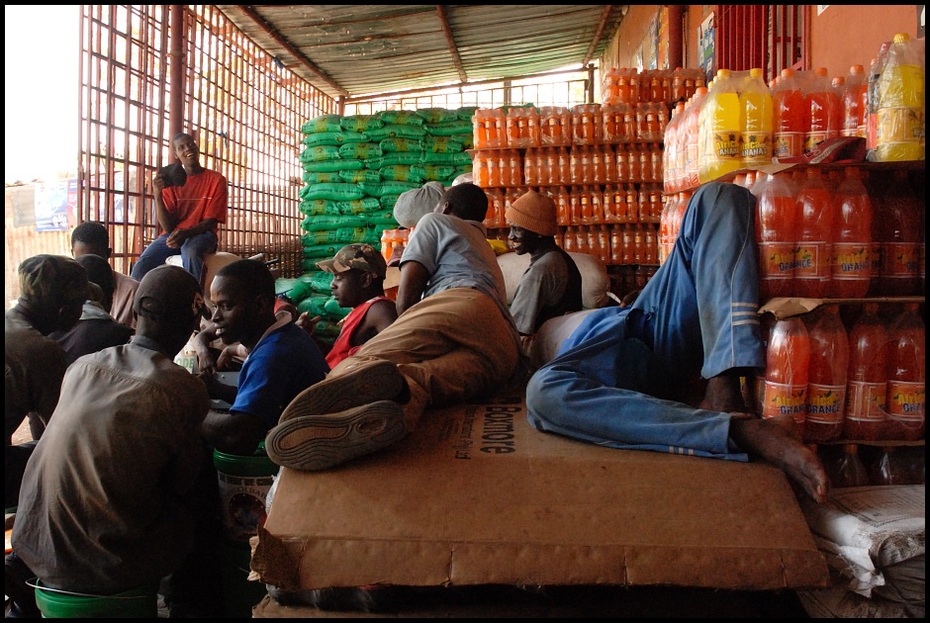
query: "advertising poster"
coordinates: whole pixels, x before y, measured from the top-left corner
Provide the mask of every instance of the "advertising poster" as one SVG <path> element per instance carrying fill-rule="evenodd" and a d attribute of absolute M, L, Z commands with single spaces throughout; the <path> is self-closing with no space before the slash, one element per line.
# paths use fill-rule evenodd
<path fill-rule="evenodd" d="M 50 231 L 67 231 L 69 227 L 76 224 L 77 192 L 77 182 L 76 178 L 38 184 L 35 189 L 35 226 L 37 232 Z"/>
<path fill-rule="evenodd" d="M 668 41 L 669 35 L 669 11 L 667 6 L 661 6 L 658 13 L 657 32 L 657 51 L 656 56 L 658 69 L 669 69 L 669 62 L 668 53 L 669 45 Z"/>
<path fill-rule="evenodd" d="M 698 54 L 698 62 L 699 66 L 704 72 L 708 84 L 715 74 L 714 59 L 714 47 L 715 39 L 714 16 L 712 12 L 700 25 L 697 32 Z"/>

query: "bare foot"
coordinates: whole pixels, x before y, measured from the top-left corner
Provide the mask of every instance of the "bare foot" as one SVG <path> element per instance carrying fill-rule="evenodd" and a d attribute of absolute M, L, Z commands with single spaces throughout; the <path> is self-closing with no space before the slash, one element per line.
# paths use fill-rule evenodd
<path fill-rule="evenodd" d="M 764 419 L 746 419 L 735 417 L 731 420 L 730 434 L 734 441 L 745 451 L 752 456 L 760 458 L 782 469 L 790 479 L 802 487 L 808 496 L 819 503 L 826 501 L 828 488 L 828 476 L 816 454 L 803 444 L 797 436 L 796 425 L 790 415 L 786 416 L 788 423 L 783 417 Z"/>
<path fill-rule="evenodd" d="M 739 376 L 721 375 L 708 379 L 704 397 L 698 406 L 699 408 L 723 412 L 742 412 L 746 411 L 743 401 Z"/>

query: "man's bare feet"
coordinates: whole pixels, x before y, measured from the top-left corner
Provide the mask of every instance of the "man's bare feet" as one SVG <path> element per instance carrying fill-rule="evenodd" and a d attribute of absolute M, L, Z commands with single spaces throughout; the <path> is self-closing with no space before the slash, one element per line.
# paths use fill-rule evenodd
<path fill-rule="evenodd" d="M 782 469 L 790 479 L 802 487 L 808 496 L 819 503 L 826 501 L 829 484 L 827 474 L 816 454 L 801 442 L 797 434 L 796 425 L 791 415 L 765 419 L 735 417 L 731 420 L 730 435 L 739 446 L 751 456 L 760 458 Z"/>

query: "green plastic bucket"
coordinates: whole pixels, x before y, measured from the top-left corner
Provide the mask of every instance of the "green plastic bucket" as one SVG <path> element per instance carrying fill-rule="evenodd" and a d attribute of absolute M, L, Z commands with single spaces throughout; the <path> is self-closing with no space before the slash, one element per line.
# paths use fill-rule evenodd
<path fill-rule="evenodd" d="M 60 590 L 44 586 L 38 580 L 35 586 L 36 603 L 44 618 L 157 618 L 157 586 L 135 589 L 108 596 L 96 596 Z"/>
<path fill-rule="evenodd" d="M 229 454 L 214 450 L 213 459 L 217 472 L 225 536 L 230 541 L 247 544 L 251 536 L 257 535 L 257 527 L 263 525 L 266 517 L 265 501 L 279 467 L 268 458 L 262 442 L 252 456 L 241 456 Z"/>

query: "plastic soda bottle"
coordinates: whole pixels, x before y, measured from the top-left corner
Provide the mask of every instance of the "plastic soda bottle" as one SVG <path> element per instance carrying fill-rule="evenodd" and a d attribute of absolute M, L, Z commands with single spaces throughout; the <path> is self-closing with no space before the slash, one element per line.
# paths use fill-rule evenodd
<path fill-rule="evenodd" d="M 878 54 L 870 65 L 867 81 L 866 98 L 866 109 L 865 113 L 866 121 L 866 144 L 869 151 L 868 155 L 869 159 L 874 159 L 877 142 L 877 127 L 879 100 L 879 85 L 883 70 L 892 41 L 886 41 L 881 44 Z"/>
<path fill-rule="evenodd" d="M 793 293 L 795 270 L 795 248 L 800 235 L 800 205 L 796 200 L 796 190 L 788 172 L 767 176 L 757 201 L 756 234 L 760 256 L 759 266 L 760 280 L 760 297 L 764 299 L 787 296 Z"/>
<path fill-rule="evenodd" d="M 878 303 L 865 303 L 861 313 L 849 331 L 850 352 L 847 379 L 847 402 L 844 420 L 844 436 L 848 439 L 875 441 L 883 438 L 885 427 L 885 417 L 887 386 L 887 331 L 877 314 Z"/>
<path fill-rule="evenodd" d="M 700 184 L 711 181 L 742 167 L 739 142 L 741 136 L 739 95 L 730 71 L 726 69 L 720 69 L 700 109 L 698 138 L 699 146 L 698 163 Z"/>
<path fill-rule="evenodd" d="M 805 124 L 804 109 L 805 102 L 799 77 L 794 69 L 787 68 L 782 70 L 780 78 L 773 91 L 773 158 L 782 160 L 802 156 L 804 145 Z"/>
<path fill-rule="evenodd" d="M 866 188 L 860 178 L 859 170 L 853 167 L 847 167 L 844 172 L 844 179 L 838 186 L 834 194 L 836 208 L 830 282 L 827 296 L 835 298 L 856 298 L 866 296 L 872 276 L 871 247 L 871 236 L 873 213 L 871 202 Z"/>
<path fill-rule="evenodd" d="M 763 78 L 763 70 L 759 68 L 752 68 L 739 93 L 741 137 L 740 147 L 742 166 L 747 168 L 770 164 L 772 159 L 773 98 Z"/>
<path fill-rule="evenodd" d="M 810 340 L 808 332 L 802 319 L 796 316 L 776 321 L 772 329 L 766 351 L 766 363 L 762 412 L 762 418 L 769 418 L 790 415 L 803 430 L 806 418 L 808 384 L 809 380 Z"/>
<path fill-rule="evenodd" d="M 904 32 L 894 36 L 878 81 L 878 93 L 876 139 L 874 161 L 924 160 L 925 156 L 924 134 L 925 96 L 924 64 L 919 50 Z"/>
<path fill-rule="evenodd" d="M 839 136 L 840 124 L 840 104 L 838 96 L 834 90 L 826 68 L 819 67 L 814 70 L 805 98 L 806 104 L 805 108 L 806 114 L 804 145 L 805 151 L 809 151 L 822 141 Z"/>
<path fill-rule="evenodd" d="M 878 282 L 879 293 L 886 296 L 906 296 L 915 294 L 919 291 L 920 273 L 920 237 L 923 230 L 921 219 L 923 205 L 911 190 L 907 171 L 895 171 L 891 182 L 880 196 L 880 209 L 876 210 L 877 218 L 877 234 L 881 249 L 881 266 Z"/>
<path fill-rule="evenodd" d="M 865 72 L 862 65 L 857 64 L 851 66 L 842 91 L 842 105 L 843 109 L 842 122 L 840 133 L 842 137 L 856 137 L 863 136 L 859 133 L 864 127 L 862 113 L 862 92 L 865 85 Z"/>
<path fill-rule="evenodd" d="M 905 303 L 901 311 L 892 321 L 888 331 L 889 341 L 888 366 L 886 439 L 914 441 L 924 438 L 925 430 L 925 367 L 926 363 L 925 334 L 925 326 L 918 312 L 918 303 Z"/>
<path fill-rule="evenodd" d="M 807 401 L 807 417 L 804 429 L 804 442 L 816 443 L 838 439 L 842 436 L 845 406 L 849 353 L 848 335 L 842 322 L 837 305 L 826 305 L 806 317 L 810 343 L 810 356 Z"/>
<path fill-rule="evenodd" d="M 821 298 L 826 294 L 831 274 L 834 211 L 833 195 L 824 183 L 820 168 L 812 167 L 806 170 L 806 178 L 799 190 L 797 198 L 801 218 L 798 241 L 795 254 L 794 294 L 806 297 Z"/>

